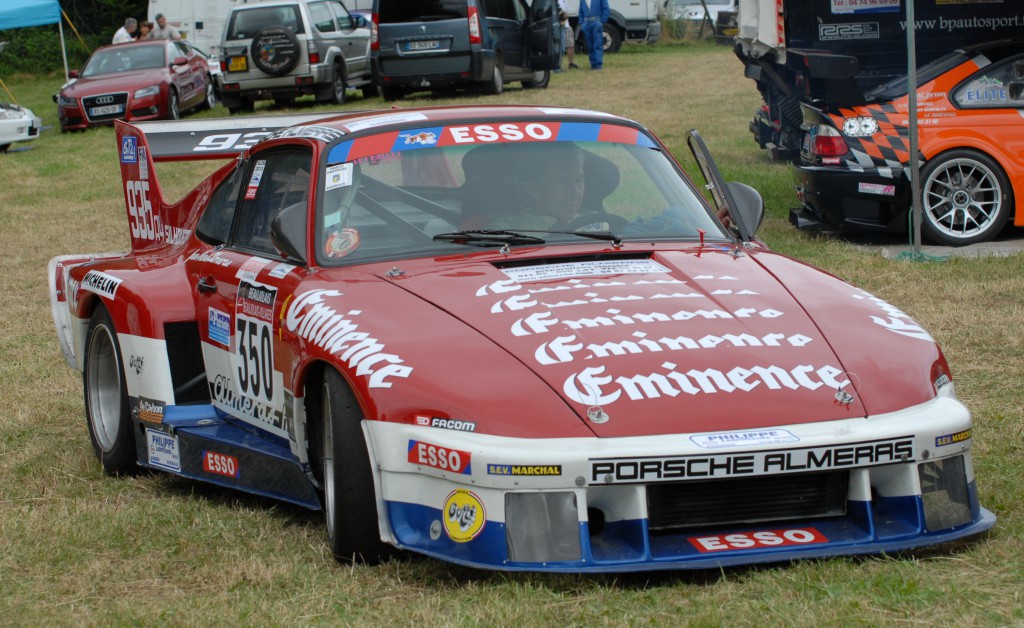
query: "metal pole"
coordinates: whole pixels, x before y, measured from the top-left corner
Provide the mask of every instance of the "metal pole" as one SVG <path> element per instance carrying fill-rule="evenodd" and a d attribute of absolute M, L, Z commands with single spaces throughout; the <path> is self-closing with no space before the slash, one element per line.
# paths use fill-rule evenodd
<path fill-rule="evenodd" d="M 906 7 L 908 62 L 908 107 L 909 131 L 910 171 L 912 198 L 913 252 L 919 255 L 921 251 L 921 229 L 922 213 L 920 178 L 920 164 L 918 148 L 917 78 L 916 73 L 916 40 L 915 33 L 914 0 L 906 0 Z"/>

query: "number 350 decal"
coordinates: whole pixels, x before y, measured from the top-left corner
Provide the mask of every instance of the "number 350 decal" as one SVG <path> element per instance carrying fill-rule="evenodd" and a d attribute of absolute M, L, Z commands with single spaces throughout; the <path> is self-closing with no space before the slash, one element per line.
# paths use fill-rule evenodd
<path fill-rule="evenodd" d="M 236 301 L 236 351 L 237 381 L 242 395 L 255 401 L 273 405 L 275 400 L 273 341 L 273 312 L 277 292 L 275 288 L 243 281 L 240 283 Z"/>

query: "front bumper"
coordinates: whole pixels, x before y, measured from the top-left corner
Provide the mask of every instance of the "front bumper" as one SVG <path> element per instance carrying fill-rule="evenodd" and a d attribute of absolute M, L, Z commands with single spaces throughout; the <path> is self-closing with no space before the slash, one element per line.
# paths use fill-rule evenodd
<path fill-rule="evenodd" d="M 58 105 L 58 117 L 60 125 L 62 131 L 83 130 L 91 127 L 113 125 L 115 120 L 133 122 L 162 119 L 167 117 L 167 93 L 163 89 L 157 94 L 140 98 L 129 95 L 124 111 L 118 114 L 98 117 L 87 116 L 81 99 L 76 99 L 76 105 Z"/>
<path fill-rule="evenodd" d="M 0 146 L 16 142 L 34 139 L 39 136 L 42 125 L 42 121 L 29 110 L 24 108 L 0 104 Z"/>
<path fill-rule="evenodd" d="M 372 58 L 373 74 L 381 86 L 428 89 L 432 88 L 486 82 L 492 79 L 497 56 L 495 50 L 473 49 L 468 54 L 450 55 L 443 64 L 436 61 L 439 57 L 406 58 L 390 57 L 382 60 L 378 54 Z M 442 71 L 429 69 L 450 66 Z"/>
<path fill-rule="evenodd" d="M 796 192 L 802 208 L 791 210 L 790 221 L 799 228 L 804 226 L 877 230 L 900 232 L 906 230 L 906 216 L 911 203 L 909 183 L 902 173 L 889 168 L 861 168 L 855 171 L 846 166 L 812 166 L 799 163 L 794 165 Z"/>
<path fill-rule="evenodd" d="M 461 564 L 500 570 L 599 572 L 708 568 L 829 556 L 883 553 L 935 545 L 982 533 L 993 525 L 996 517 L 979 506 L 970 453 L 970 415 L 955 399 L 939 397 L 925 404 L 882 417 L 790 426 L 752 432 L 714 435 L 721 443 L 733 438 L 746 445 L 709 447 L 698 435 L 601 439 L 538 440 L 505 438 L 383 422 L 370 422 L 372 454 L 378 461 L 382 537 L 400 547 Z M 796 492 L 824 474 L 834 494 L 820 510 L 806 510 L 807 496 Z M 777 495 L 765 497 L 765 486 L 775 487 Z M 694 494 L 705 506 L 695 509 Z M 790 504 L 771 513 L 773 504 Z"/>

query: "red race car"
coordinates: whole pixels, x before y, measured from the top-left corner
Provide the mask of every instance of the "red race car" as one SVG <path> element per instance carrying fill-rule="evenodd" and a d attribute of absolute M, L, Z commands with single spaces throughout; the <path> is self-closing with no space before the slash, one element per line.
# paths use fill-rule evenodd
<path fill-rule="evenodd" d="M 215 90 L 206 57 L 195 50 L 187 41 L 146 40 L 136 42 L 106 46 L 98 49 L 92 54 L 81 71 L 71 71 L 72 81 L 66 84 L 55 97 L 61 131 L 79 130 L 119 120 L 132 120 L 179 119 L 183 111 L 194 108 L 209 109 L 215 105 Z"/>
<path fill-rule="evenodd" d="M 897 307 L 821 271 L 772 252 L 754 238 L 765 207 L 753 188 L 723 181 L 696 131 L 688 139 L 710 189 L 709 201 L 650 132 L 631 120 L 592 111 L 523 106 L 479 106 L 361 112 L 319 119 L 320 114 L 239 120 L 116 124 L 131 246 L 127 253 L 59 256 L 50 262 L 50 297 L 60 343 L 68 363 L 82 372 L 88 429 L 94 450 L 108 474 L 154 469 L 324 510 L 330 548 L 339 560 L 377 561 L 399 548 L 481 568 L 575 572 L 697 568 L 917 548 L 974 535 L 994 525 L 995 517 L 979 505 L 971 457 L 972 415 L 957 399 L 949 367 L 931 336 Z M 222 157 L 230 160 L 174 205 L 164 201 L 154 161 Z"/>

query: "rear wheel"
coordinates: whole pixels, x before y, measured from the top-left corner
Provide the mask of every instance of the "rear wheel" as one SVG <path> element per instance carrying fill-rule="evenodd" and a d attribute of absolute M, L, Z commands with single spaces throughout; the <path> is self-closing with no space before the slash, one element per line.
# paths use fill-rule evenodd
<path fill-rule="evenodd" d="M 130 474 L 138 471 L 136 447 L 130 415 L 129 403 L 117 334 L 110 314 L 103 306 L 99 306 L 91 317 L 86 339 L 83 368 L 83 385 L 88 427 L 93 449 L 105 472 L 112 475 Z"/>
<path fill-rule="evenodd" d="M 503 63 L 499 58 L 495 64 L 491 79 L 491 81 L 485 84 L 485 92 L 492 95 L 499 95 L 503 93 L 504 81 Z"/>
<path fill-rule="evenodd" d="M 1006 224 L 1009 213 L 1014 204 L 1013 192 L 1009 180 L 999 164 L 986 155 L 972 150 L 954 150 L 935 158 L 927 164 L 922 173 L 922 204 L 923 212 L 922 229 L 926 238 L 934 243 L 952 246 L 962 246 L 988 240 L 997 235 Z"/>
<path fill-rule="evenodd" d="M 346 83 L 344 73 L 338 65 L 334 65 L 331 88 L 331 96 L 329 102 L 334 105 L 343 105 L 346 101 Z"/>
<path fill-rule="evenodd" d="M 617 52 L 620 50 L 622 42 L 622 38 L 618 28 L 608 22 L 603 25 L 603 38 L 604 52 L 613 53 Z"/>
<path fill-rule="evenodd" d="M 358 402 L 347 384 L 337 371 L 327 367 L 324 374 L 321 393 L 320 432 L 320 456 L 327 535 L 331 550 L 338 562 L 376 564 L 393 555 L 394 549 L 380 540 L 372 469 L 363 429 L 364 417 Z"/>

